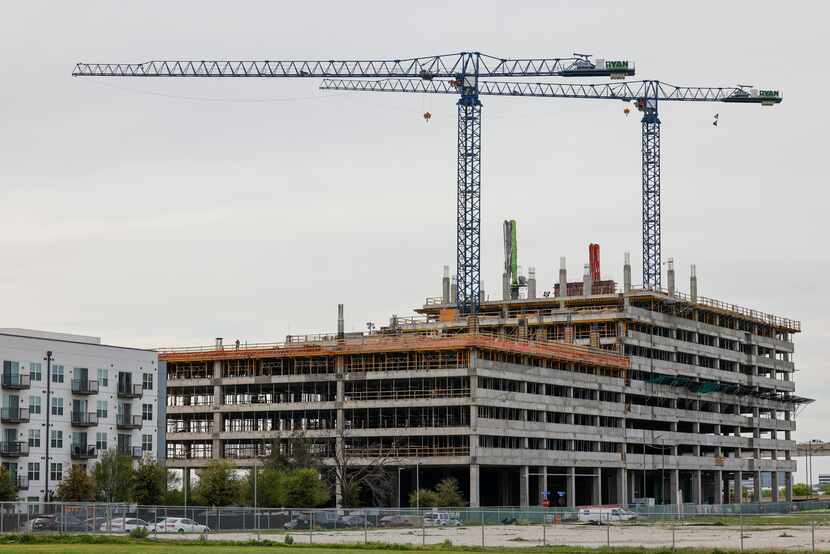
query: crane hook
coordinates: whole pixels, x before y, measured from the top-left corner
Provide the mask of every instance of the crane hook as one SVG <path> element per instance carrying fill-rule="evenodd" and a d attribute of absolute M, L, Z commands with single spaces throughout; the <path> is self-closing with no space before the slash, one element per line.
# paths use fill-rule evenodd
<path fill-rule="evenodd" d="M 424 111 L 423 117 L 425 121 L 425 122 L 429 123 L 430 119 L 431 119 L 432 115 L 429 111 L 425 112 Z"/>

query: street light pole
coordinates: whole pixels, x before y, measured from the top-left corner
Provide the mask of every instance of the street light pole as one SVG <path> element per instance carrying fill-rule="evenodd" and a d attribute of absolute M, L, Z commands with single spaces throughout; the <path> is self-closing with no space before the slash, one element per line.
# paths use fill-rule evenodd
<path fill-rule="evenodd" d="M 416 510 L 420 510 L 420 495 L 419 474 L 419 462 L 416 462 Z"/>
<path fill-rule="evenodd" d="M 256 531 L 257 539 L 255 540 L 260 541 L 260 535 L 259 522 L 257 508 L 257 477 L 258 471 L 256 454 L 254 457 L 253 472 L 254 470 L 254 492 L 253 497 L 254 515 Z"/>
<path fill-rule="evenodd" d="M 47 351 L 44 359 L 47 364 L 47 374 L 46 379 L 47 383 L 45 408 L 46 412 L 45 448 L 45 465 L 44 469 L 45 479 L 44 500 L 45 504 L 49 502 L 49 475 L 50 468 L 49 463 L 50 433 L 50 414 L 51 408 L 50 404 L 51 388 L 51 364 L 53 360 L 52 355 L 52 351 Z"/>

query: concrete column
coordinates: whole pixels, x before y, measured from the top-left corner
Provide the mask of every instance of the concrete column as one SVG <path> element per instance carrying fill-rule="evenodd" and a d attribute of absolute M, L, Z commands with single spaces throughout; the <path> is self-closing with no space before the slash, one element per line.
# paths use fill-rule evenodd
<path fill-rule="evenodd" d="M 343 356 L 341 355 L 336 357 L 335 361 L 336 377 L 336 397 L 335 401 L 336 417 L 336 428 L 335 447 L 337 455 L 342 459 L 342 455 L 344 447 L 344 412 L 343 408 L 345 387 L 344 378 L 344 369 L 345 365 Z M 342 485 L 338 478 L 335 484 L 335 504 L 337 508 L 342 508 Z"/>
<path fill-rule="evenodd" d="M 702 476 L 702 471 L 698 470 L 694 470 L 692 473 L 692 497 L 691 501 L 696 504 L 703 504 Z"/>
<path fill-rule="evenodd" d="M 622 470 L 626 473 L 627 491 L 627 501 L 630 505 L 636 497 L 635 482 L 636 481 L 635 472 L 627 470 Z"/>
<path fill-rule="evenodd" d="M 595 505 L 602 504 L 602 468 L 597 468 L 592 479 L 592 490 L 591 503 Z"/>
<path fill-rule="evenodd" d="M 575 488 L 575 467 L 567 467 L 566 488 L 566 493 L 567 507 L 572 508 L 576 507 Z"/>
<path fill-rule="evenodd" d="M 560 307 L 564 308 L 564 298 L 567 297 L 567 280 L 566 257 L 560 257 L 559 283 L 560 287 Z"/>
<path fill-rule="evenodd" d="M 592 278 L 588 264 L 585 264 L 584 268 L 583 285 L 583 296 L 588 296 L 592 295 L 592 287 L 593 283 Z"/>
<path fill-rule="evenodd" d="M 692 263 L 690 273 L 690 299 L 692 303 L 697 303 L 697 287 L 696 266 Z"/>
<path fill-rule="evenodd" d="M 714 471 L 715 479 L 715 493 L 713 501 L 714 505 L 719 505 L 723 503 L 723 471 L 719 470 Z"/>
<path fill-rule="evenodd" d="M 529 466 L 521 466 L 520 471 L 520 506 L 524 508 L 529 507 Z"/>
<path fill-rule="evenodd" d="M 480 507 L 480 503 L 479 482 L 480 484 L 479 468 L 479 464 L 470 464 L 470 473 L 469 506 L 472 508 Z"/>
<path fill-rule="evenodd" d="M 542 501 L 543 497 L 545 491 L 548 491 L 547 482 L 547 466 L 540 466 L 539 471 L 537 493 L 535 500 L 531 505 L 537 506 L 541 506 Z M 553 504 L 553 498 L 550 498 L 552 506 Z"/>
<path fill-rule="evenodd" d="M 442 304 L 449 304 L 450 300 L 450 285 L 449 266 L 444 264 L 443 268 L 442 287 Z"/>
<path fill-rule="evenodd" d="M 785 472 L 785 502 L 792 502 L 793 496 L 793 480 L 791 472 Z"/>
<path fill-rule="evenodd" d="M 668 287 L 668 292 L 670 296 L 674 296 L 675 292 L 675 276 L 674 263 L 673 258 L 669 258 L 668 261 L 667 279 Z"/>
<path fill-rule="evenodd" d="M 772 502 L 780 502 L 779 487 L 779 475 L 778 471 L 773 471 L 771 474 L 771 498 Z"/>
<path fill-rule="evenodd" d="M 221 441 L 219 437 L 222 430 L 222 413 L 217 410 L 213 414 L 213 419 L 211 435 L 212 440 L 211 457 L 215 460 L 223 457 L 221 445 Z M 214 408 L 221 406 L 223 402 L 223 397 L 221 381 L 222 377 L 222 362 L 216 359 L 213 364 L 213 394 Z"/>
<path fill-rule="evenodd" d="M 742 471 L 738 471 L 733 475 L 735 475 L 734 480 L 735 502 L 739 504 L 743 502 L 742 488 L 742 484 L 743 476 Z"/>
<path fill-rule="evenodd" d="M 627 496 L 628 491 L 627 478 L 627 472 L 624 468 L 620 468 L 617 472 L 616 481 L 616 503 L 624 506 L 629 503 Z"/>
<path fill-rule="evenodd" d="M 761 502 L 761 471 L 753 471 L 753 502 L 757 503 Z"/>
<path fill-rule="evenodd" d="M 679 470 L 673 469 L 669 471 L 669 477 L 670 499 L 671 504 L 675 506 L 679 505 L 679 497 L 678 493 L 679 485 Z"/>
<path fill-rule="evenodd" d="M 534 267 L 528 267 L 527 294 L 527 299 L 536 299 L 536 276 Z"/>
<path fill-rule="evenodd" d="M 625 251 L 624 276 L 624 293 L 629 293 L 631 290 L 631 276 L 630 253 Z"/>

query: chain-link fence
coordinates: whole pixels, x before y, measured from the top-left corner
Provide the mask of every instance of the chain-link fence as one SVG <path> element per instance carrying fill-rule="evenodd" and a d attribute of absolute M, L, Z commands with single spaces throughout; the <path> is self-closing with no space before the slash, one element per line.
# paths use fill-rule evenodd
<path fill-rule="evenodd" d="M 640 507 L 638 512 L 621 507 L 550 508 L 464 508 L 398 509 L 376 508 L 344 509 L 286 509 L 241 507 L 155 506 L 91 503 L 38 503 L 12 502 L 0 504 L 0 530 L 5 533 L 102 533 L 125 534 L 137 528 L 146 529 L 152 537 L 162 540 L 171 538 L 241 540 L 263 539 L 322 544 L 338 543 L 441 544 L 512 547 L 558 545 L 586 546 L 691 547 L 750 549 L 830 549 L 830 502 L 789 504 L 778 513 L 769 513 L 753 504 L 712 507 L 686 505 L 669 510 Z"/>

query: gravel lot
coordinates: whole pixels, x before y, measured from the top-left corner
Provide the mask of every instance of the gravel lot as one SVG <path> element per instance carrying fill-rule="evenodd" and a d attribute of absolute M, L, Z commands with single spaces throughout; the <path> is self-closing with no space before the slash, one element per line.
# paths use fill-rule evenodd
<path fill-rule="evenodd" d="M 674 531 L 667 525 L 623 525 L 599 526 L 579 524 L 560 524 L 543 527 L 539 525 L 494 525 L 485 527 L 484 542 L 485 546 L 520 547 L 534 547 L 553 544 L 592 547 L 610 545 L 654 547 L 672 545 L 673 537 L 677 547 L 741 548 L 741 535 L 739 526 L 677 526 Z M 434 544 L 449 540 L 455 545 L 481 546 L 482 542 L 481 526 L 415 529 L 382 529 L 327 531 L 314 531 L 312 535 L 306 529 L 290 533 L 296 542 L 321 544 L 374 542 L 404 544 Z M 783 525 L 770 525 L 744 528 L 744 549 L 802 550 L 812 548 L 811 526 Z M 247 541 L 255 538 L 256 534 L 250 532 L 230 533 L 210 533 L 209 539 Z M 830 527 L 815 527 L 816 549 L 830 550 Z M 260 537 L 280 541 L 285 535 L 280 533 L 263 533 Z M 159 535 L 159 538 L 198 538 L 198 535 L 188 534 L 182 535 Z"/>

